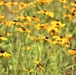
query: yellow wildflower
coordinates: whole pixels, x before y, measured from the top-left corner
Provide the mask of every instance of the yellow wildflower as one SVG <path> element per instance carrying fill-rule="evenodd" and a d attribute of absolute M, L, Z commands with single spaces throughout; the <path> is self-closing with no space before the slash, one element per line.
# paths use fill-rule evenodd
<path fill-rule="evenodd" d="M 22 49 L 27 51 L 31 49 L 30 46 L 26 46 L 28 47 L 23 47 Z"/>
<path fill-rule="evenodd" d="M 0 50 L 0 56 L 3 56 L 4 58 L 8 58 L 12 55 L 2 50 L 1 52 Z"/>
<path fill-rule="evenodd" d="M 36 23 L 35 28 L 39 30 L 42 29 L 46 29 L 47 28 L 47 24 L 37 24 Z"/>
<path fill-rule="evenodd" d="M 33 2 L 36 3 L 44 3 L 44 4 L 52 2 L 54 0 L 37 0 Z"/>
<path fill-rule="evenodd" d="M 29 4 L 25 2 L 20 2 L 18 7 L 19 9 L 20 10 L 21 10 L 29 6 Z"/>
<path fill-rule="evenodd" d="M 16 31 L 23 32 L 22 28 L 16 28 Z"/>
<path fill-rule="evenodd" d="M 76 7 L 73 8 L 69 11 L 73 14 L 71 15 L 76 17 Z"/>
<path fill-rule="evenodd" d="M 2 33 L 7 35 L 8 36 L 12 36 L 14 34 L 10 32 L 3 31 Z"/>
<path fill-rule="evenodd" d="M 65 5 L 67 6 L 64 6 L 65 9 L 69 9 L 69 6 Z"/>
<path fill-rule="evenodd" d="M 13 1 L 12 4 L 13 5 L 18 5 L 18 2 Z"/>
<path fill-rule="evenodd" d="M 40 19 L 35 17 L 35 16 L 30 17 L 33 19 L 31 20 L 35 20 L 37 22 L 41 21 L 40 20 Z"/>
<path fill-rule="evenodd" d="M 24 67 L 22 67 L 23 70 L 27 72 L 29 72 L 27 71 L 29 70 Z"/>
<path fill-rule="evenodd" d="M 10 27 L 12 23 L 13 25 L 13 21 L 9 21 L 11 20 L 2 22 L 2 24 L 9 27 L 9 25 Z"/>
<path fill-rule="evenodd" d="M 69 43 L 70 43 L 68 39 L 65 37 L 65 38 L 61 36 L 53 36 L 54 41 L 55 41 L 61 45 L 65 47 L 69 47 Z"/>
<path fill-rule="evenodd" d="M 6 31 L 2 31 L 2 34 L 7 34 L 7 32 Z"/>
<path fill-rule="evenodd" d="M 21 20 L 27 20 L 31 22 L 32 18 L 29 16 L 18 16 L 17 14 L 17 18 L 19 18 Z"/>
<path fill-rule="evenodd" d="M 73 18 L 72 15 L 64 13 L 64 17 L 65 17 L 70 21 L 72 21 Z"/>
<path fill-rule="evenodd" d="M 66 3 L 66 0 L 60 0 L 60 2 L 65 3 Z"/>
<path fill-rule="evenodd" d="M 30 26 L 33 25 L 29 22 L 24 22 L 23 25 L 26 26 Z"/>
<path fill-rule="evenodd" d="M 31 22 L 31 17 L 29 16 L 25 16 L 25 19 Z"/>
<path fill-rule="evenodd" d="M 38 34 L 38 36 L 30 36 L 28 37 L 32 40 L 35 40 L 40 42 L 47 41 L 49 38 L 42 35 Z"/>
<path fill-rule="evenodd" d="M 26 18 L 24 16 L 16 15 L 17 18 L 21 20 L 24 20 Z"/>
<path fill-rule="evenodd" d="M 0 40 L 6 41 L 9 40 L 5 37 L 0 36 Z"/>
<path fill-rule="evenodd" d="M 42 14 L 44 14 L 44 11 L 37 11 L 37 13 Z"/>
<path fill-rule="evenodd" d="M 66 38 L 69 42 L 72 41 L 73 37 L 72 34 L 68 34 L 70 35 L 66 36 Z"/>
<path fill-rule="evenodd" d="M 22 27 L 24 26 L 23 23 L 19 22 L 15 20 L 13 20 L 13 24 L 16 25 L 18 25 Z"/>
<path fill-rule="evenodd" d="M 11 12 L 16 13 L 20 12 L 18 11 L 20 10 L 15 10 L 11 9 Z"/>
<path fill-rule="evenodd" d="M 32 32 L 28 29 L 23 27 L 21 28 L 16 28 L 16 31 L 23 32 L 31 33 Z"/>
<path fill-rule="evenodd" d="M 7 36 L 12 36 L 14 34 L 10 33 L 7 33 Z"/>
<path fill-rule="evenodd" d="M 30 73 L 34 72 L 34 70 L 32 69 L 30 69 L 29 72 Z"/>
<path fill-rule="evenodd" d="M 3 5 L 5 5 L 4 1 L 0 1 L 0 6 Z"/>
<path fill-rule="evenodd" d="M 8 58 L 12 55 L 6 52 L 4 52 L 3 56 L 4 58 Z"/>
<path fill-rule="evenodd" d="M 54 18 L 54 12 L 50 11 L 38 11 L 37 13 L 45 14 L 46 15 L 52 18 Z"/>
<path fill-rule="evenodd" d="M 36 60 L 33 60 L 36 65 L 40 70 L 44 70 L 44 69 L 40 63 Z"/>
<path fill-rule="evenodd" d="M 76 7 L 76 2 L 71 2 L 70 5 Z"/>
<path fill-rule="evenodd" d="M 63 37 L 61 36 L 53 36 L 53 39 L 58 42 L 62 42 Z"/>
<path fill-rule="evenodd" d="M 59 29 L 58 28 L 54 28 L 54 27 L 49 26 L 48 25 L 47 30 L 51 35 L 55 35 L 59 34 Z"/>
<path fill-rule="evenodd" d="M 12 2 L 7 2 L 6 1 L 5 6 L 7 6 L 10 11 L 12 8 Z"/>
<path fill-rule="evenodd" d="M 5 17 L 1 15 L 0 16 L 0 20 L 3 20 Z"/>
<path fill-rule="evenodd" d="M 54 12 L 48 11 L 46 11 L 43 13 L 52 18 L 54 18 Z"/>
<path fill-rule="evenodd" d="M 56 21 L 51 21 L 50 24 L 52 27 L 57 27 L 58 28 L 66 26 L 64 25 L 66 24 L 62 24 L 59 20 L 54 20 Z"/>
<path fill-rule="evenodd" d="M 22 66 L 23 71 L 30 73 L 34 72 L 34 70 L 32 69 L 28 70 L 27 68 L 23 67 Z"/>
<path fill-rule="evenodd" d="M 68 53 L 72 55 L 76 55 L 76 50 L 68 50 Z"/>

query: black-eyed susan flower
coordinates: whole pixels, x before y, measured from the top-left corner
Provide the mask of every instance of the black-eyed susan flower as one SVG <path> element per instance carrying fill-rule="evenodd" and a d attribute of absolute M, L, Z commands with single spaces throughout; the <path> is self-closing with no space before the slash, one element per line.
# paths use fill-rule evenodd
<path fill-rule="evenodd" d="M 37 13 L 42 14 L 44 14 L 44 11 L 37 11 Z"/>
<path fill-rule="evenodd" d="M 63 37 L 62 42 L 58 43 L 60 44 L 64 47 L 69 47 L 70 42 L 66 39 L 68 38 L 64 38 Z"/>
<path fill-rule="evenodd" d="M 51 35 L 58 35 L 59 33 L 59 29 L 54 27 L 49 26 L 48 25 L 47 30 Z"/>
<path fill-rule="evenodd" d="M 36 60 L 33 60 L 36 65 L 39 69 L 43 71 L 44 69 L 42 65 Z"/>
<path fill-rule="evenodd" d="M 16 15 L 17 18 L 21 20 L 24 20 L 25 18 L 25 17 L 20 15 Z"/>
<path fill-rule="evenodd" d="M 3 20 L 5 17 L 1 15 L 0 16 L 0 20 Z"/>
<path fill-rule="evenodd" d="M 47 41 L 45 42 L 49 41 L 49 38 L 44 36 L 40 34 L 37 35 L 39 36 L 31 36 L 30 38 L 31 40 L 35 40 L 40 42 Z"/>
<path fill-rule="evenodd" d="M 12 1 L 12 5 L 18 5 L 18 2 Z"/>
<path fill-rule="evenodd" d="M 7 6 L 10 11 L 12 8 L 12 2 L 6 2 L 5 4 L 6 8 Z"/>
<path fill-rule="evenodd" d="M 72 55 L 76 55 L 76 50 L 71 49 L 67 51 L 69 52 L 68 53 Z"/>
<path fill-rule="evenodd" d="M 5 5 L 4 1 L 0 1 L 0 6 L 3 5 Z"/>
<path fill-rule="evenodd" d="M 6 52 L 4 52 L 3 56 L 4 58 L 8 58 L 12 55 Z"/>
<path fill-rule="evenodd" d="M 52 18 L 54 18 L 54 12 L 50 11 L 44 11 L 44 14 Z"/>
<path fill-rule="evenodd" d="M 13 34 L 13 33 L 5 31 L 2 32 L 2 33 L 7 35 L 8 36 L 12 36 Z"/>
<path fill-rule="evenodd" d="M 19 11 L 20 10 L 15 10 L 11 9 L 10 11 L 13 13 L 18 13 Z"/>
<path fill-rule="evenodd" d="M 27 72 L 28 72 L 28 69 L 24 67 L 22 67 L 23 70 Z"/>
<path fill-rule="evenodd" d="M 46 4 L 52 2 L 54 0 L 38 0 L 34 1 L 35 5 L 37 3 L 42 3 Z"/>
<path fill-rule="evenodd" d="M 72 16 L 76 17 L 76 7 L 75 7 L 70 10 L 70 11 L 72 15 Z"/>
<path fill-rule="evenodd" d="M 33 25 L 29 22 L 24 22 L 23 25 L 26 26 L 30 26 Z"/>
<path fill-rule="evenodd" d="M 64 6 L 65 9 L 69 9 L 70 7 L 67 5 Z"/>
<path fill-rule="evenodd" d="M 66 25 L 62 23 L 58 20 L 54 20 L 56 21 L 51 21 L 50 24 L 53 28 L 54 27 L 60 28 L 65 26 Z"/>
<path fill-rule="evenodd" d="M 29 6 L 36 7 L 35 3 L 36 5 L 36 2 L 34 1 L 33 2 L 29 2 L 28 5 Z"/>
<path fill-rule="evenodd" d="M 16 31 L 23 32 L 31 33 L 32 32 L 28 29 L 24 27 L 20 27 L 22 28 L 16 28 Z"/>
<path fill-rule="evenodd" d="M 76 12 L 76 7 L 72 7 L 74 8 L 71 8 L 70 12 Z"/>
<path fill-rule="evenodd" d="M 71 2 L 70 5 L 74 7 L 76 7 L 76 2 Z"/>
<path fill-rule="evenodd" d="M 54 18 L 54 12 L 50 11 L 46 11 L 48 10 L 44 11 L 38 11 L 37 13 L 45 14 L 46 15 L 52 18 Z"/>
<path fill-rule="evenodd" d="M 63 37 L 61 36 L 53 36 L 53 39 L 58 41 L 58 42 L 62 41 Z"/>
<path fill-rule="evenodd" d="M 40 19 L 34 16 L 32 16 L 31 19 L 37 22 L 40 22 Z"/>
<path fill-rule="evenodd" d="M 29 16 L 24 16 L 26 20 L 28 20 L 30 23 L 32 20 L 33 19 Z"/>
<path fill-rule="evenodd" d="M 31 49 L 31 47 L 29 46 L 25 47 L 24 47 L 21 49 L 27 51 Z"/>
<path fill-rule="evenodd" d="M 1 23 L 4 25 L 10 27 L 11 25 L 12 23 L 13 25 L 13 21 L 9 20 L 10 21 L 5 21 Z"/>
<path fill-rule="evenodd" d="M 35 70 L 31 69 L 27 72 L 30 73 L 35 72 L 33 71 Z"/>
<path fill-rule="evenodd" d="M 0 56 L 5 57 L 3 58 L 8 58 L 12 55 L 2 50 L 0 52 Z"/>
<path fill-rule="evenodd" d="M 37 36 L 32 36 L 28 37 L 32 40 L 33 40 L 37 41 L 42 42 L 43 40 L 41 37 Z"/>
<path fill-rule="evenodd" d="M 25 16 L 17 15 L 17 18 L 21 20 L 27 20 L 31 22 L 32 20 L 33 19 L 29 16 Z"/>
<path fill-rule="evenodd" d="M 60 0 L 60 2 L 64 3 L 68 2 L 65 0 Z"/>
<path fill-rule="evenodd" d="M 23 71 L 30 73 L 34 72 L 34 70 L 32 69 L 28 69 L 24 67 L 22 67 Z"/>
<path fill-rule="evenodd" d="M 18 7 L 19 9 L 18 8 L 19 11 L 23 9 L 28 7 L 29 5 L 30 7 L 29 3 L 24 2 L 20 2 Z"/>
<path fill-rule="evenodd" d="M 6 34 L 8 33 L 4 30 L 3 32 L 2 30 L 2 34 Z"/>
<path fill-rule="evenodd" d="M 76 23 L 76 18 L 73 18 L 73 21 L 72 21 L 75 25 Z"/>
<path fill-rule="evenodd" d="M 35 39 L 39 37 L 34 36 L 27 36 L 32 40 L 37 40 Z"/>
<path fill-rule="evenodd" d="M 64 47 L 69 47 L 69 42 L 70 44 L 69 38 L 68 40 L 65 36 L 65 38 L 61 36 L 53 36 L 54 40 L 55 41 L 57 41 L 55 42 L 63 46 Z"/>
<path fill-rule="evenodd" d="M 64 13 L 64 17 L 65 17 L 70 21 L 74 20 L 73 19 L 73 18 L 71 14 L 68 14 Z"/>
<path fill-rule="evenodd" d="M 23 23 L 20 22 L 16 20 L 11 21 L 14 22 L 12 24 L 23 27 L 24 26 Z"/>
<path fill-rule="evenodd" d="M 70 35 L 66 36 L 66 38 L 69 42 L 73 40 L 73 38 L 72 34 L 68 34 Z"/>
<path fill-rule="evenodd" d="M 0 40 L 7 41 L 8 39 L 6 37 L 0 36 Z"/>
<path fill-rule="evenodd" d="M 42 29 L 46 29 L 47 28 L 47 24 L 37 24 L 36 23 L 35 28 L 39 30 Z"/>
<path fill-rule="evenodd" d="M 12 36 L 14 34 L 12 33 L 7 32 L 7 36 Z"/>

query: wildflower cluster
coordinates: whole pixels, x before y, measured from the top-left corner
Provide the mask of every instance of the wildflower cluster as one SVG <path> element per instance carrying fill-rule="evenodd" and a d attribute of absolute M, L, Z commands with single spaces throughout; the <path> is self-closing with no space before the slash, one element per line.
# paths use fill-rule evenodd
<path fill-rule="evenodd" d="M 76 56 L 76 48 L 74 48 L 74 45 L 76 45 L 75 40 L 76 42 L 76 24 L 76 2 L 74 2 L 66 0 L 36 0 L 32 1 L 26 0 L 24 2 L 22 1 L 16 0 L 18 1 L 6 1 L 0 0 L 0 49 L 0 58 L 12 58 L 1 64 L 4 65 L 0 68 L 5 68 L 5 70 L 6 71 L 7 71 L 8 75 L 12 75 L 10 74 L 16 75 L 20 73 L 20 75 L 45 75 L 65 75 L 64 71 L 65 72 L 68 68 L 68 65 L 71 66 L 70 64 L 75 64 L 73 63 L 69 63 L 75 60 L 74 59 Z M 4 64 L 5 63 L 9 64 L 8 65 L 8 67 L 5 67 Z M 0 75 L 4 75 L 5 72 L 3 72 L 4 70 L 2 72 L 2 74 Z M 72 57 L 73 59 L 74 60 L 70 60 Z M 9 66 L 12 65 L 12 68 Z M 50 6 L 50 10 L 49 8 Z M 69 59 L 67 58 L 71 58 Z M 9 71 L 10 73 L 8 73 Z M 34 60 L 35 59 L 37 60 Z M 15 72 L 17 73 L 14 73 Z"/>

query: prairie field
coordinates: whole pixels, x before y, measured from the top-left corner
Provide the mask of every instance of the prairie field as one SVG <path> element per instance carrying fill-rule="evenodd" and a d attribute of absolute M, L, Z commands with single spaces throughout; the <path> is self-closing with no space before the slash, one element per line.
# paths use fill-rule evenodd
<path fill-rule="evenodd" d="M 76 1 L 74 0 L 0 0 L 0 75 L 76 75 Z"/>

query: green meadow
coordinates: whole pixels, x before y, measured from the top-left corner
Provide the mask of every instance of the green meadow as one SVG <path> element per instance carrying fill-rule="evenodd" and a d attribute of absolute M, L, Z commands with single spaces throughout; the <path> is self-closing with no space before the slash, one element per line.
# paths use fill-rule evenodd
<path fill-rule="evenodd" d="M 0 0 L 0 75 L 76 75 L 76 1 L 74 0 Z"/>

